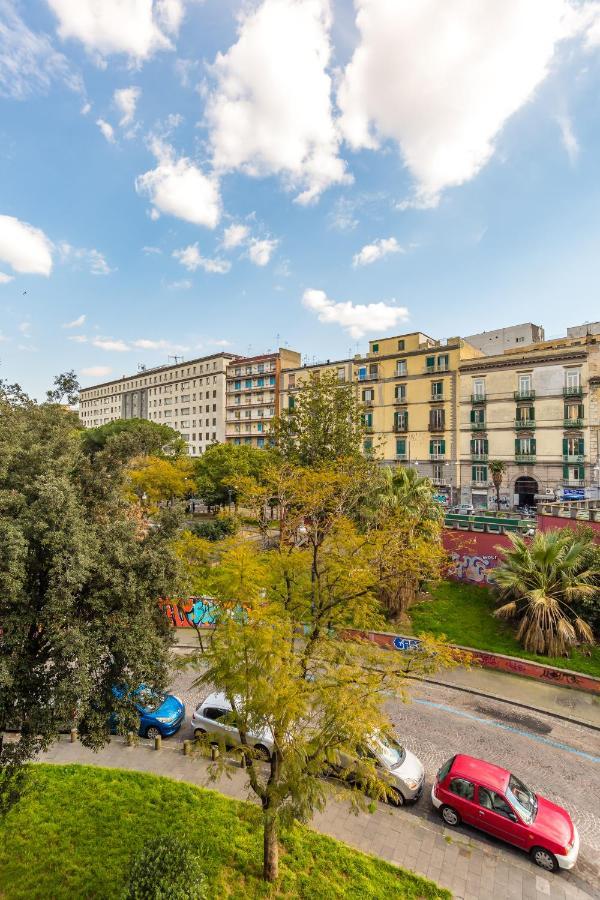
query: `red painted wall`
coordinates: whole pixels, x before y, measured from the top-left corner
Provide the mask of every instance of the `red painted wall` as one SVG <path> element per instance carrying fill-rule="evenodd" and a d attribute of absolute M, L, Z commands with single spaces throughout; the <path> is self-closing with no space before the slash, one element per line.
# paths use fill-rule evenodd
<path fill-rule="evenodd" d="M 443 529 L 443 543 L 444 547 L 451 557 L 451 562 L 446 574 L 451 578 L 485 586 L 490 583 L 492 571 L 499 562 L 501 551 L 509 547 L 510 543 L 506 535 L 496 535 L 484 533 L 460 531 L 451 529 Z"/>
<path fill-rule="evenodd" d="M 552 516 L 540 515 L 537 520 L 538 528 L 543 531 L 548 531 L 557 529 L 568 528 L 575 530 L 580 526 L 590 527 L 596 532 L 597 536 L 596 540 L 600 543 L 600 522 L 596 522 L 590 521 Z"/>

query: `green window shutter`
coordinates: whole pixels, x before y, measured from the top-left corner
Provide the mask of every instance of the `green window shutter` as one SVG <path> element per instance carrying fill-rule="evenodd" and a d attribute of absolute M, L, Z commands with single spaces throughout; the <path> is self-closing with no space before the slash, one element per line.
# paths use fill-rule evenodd
<path fill-rule="evenodd" d="M 567 438 L 563 438 L 563 455 L 567 455 L 568 453 L 568 440 Z"/>
<path fill-rule="evenodd" d="M 471 423 L 474 423 L 476 420 L 476 413 L 475 409 L 472 409 L 470 413 L 470 419 Z"/>
<path fill-rule="evenodd" d="M 520 441 L 517 437 L 515 440 L 515 453 L 518 453 L 520 448 Z"/>
<path fill-rule="evenodd" d="M 433 448 L 434 444 L 433 440 L 430 440 L 429 445 L 429 450 L 430 454 L 433 454 Z"/>
<path fill-rule="evenodd" d="M 472 466 L 472 479 L 473 481 L 477 480 L 477 471 L 475 466 Z"/>
<path fill-rule="evenodd" d="M 486 437 L 483 442 L 483 451 L 486 455 L 488 452 L 488 440 Z"/>
<path fill-rule="evenodd" d="M 487 481 L 488 477 L 488 471 L 487 466 L 485 466 L 482 468 L 483 480 L 486 481 Z"/>
<path fill-rule="evenodd" d="M 432 356 L 426 358 L 426 367 L 429 368 L 435 368 L 435 358 L 436 357 Z"/>
<path fill-rule="evenodd" d="M 564 406 L 564 414 L 563 418 L 566 419 L 570 418 L 569 417 L 569 407 L 566 403 Z"/>
<path fill-rule="evenodd" d="M 443 454 L 445 454 L 445 439 L 442 439 L 440 446 L 442 455 Z"/>
<path fill-rule="evenodd" d="M 408 413 L 407 411 L 404 415 L 405 417 L 404 422 L 405 420 L 405 426 L 407 430 L 408 428 Z"/>
<path fill-rule="evenodd" d="M 564 480 L 568 480 L 569 476 L 569 468 L 567 464 L 563 464 L 563 478 Z"/>
<path fill-rule="evenodd" d="M 578 408 L 578 418 L 584 418 L 584 405 L 579 403 Z"/>
<path fill-rule="evenodd" d="M 536 439 L 534 438 L 532 439 L 531 440 L 531 453 L 534 454 L 536 453 Z"/>
<path fill-rule="evenodd" d="M 583 455 L 584 453 L 584 440 L 583 438 L 579 438 L 578 443 L 578 454 Z"/>
<path fill-rule="evenodd" d="M 470 442 L 470 452 L 473 453 L 475 452 L 475 443 L 473 439 Z"/>
<path fill-rule="evenodd" d="M 292 410 L 294 409 L 295 403 L 295 398 L 293 397 L 289 397 L 288 406 L 289 409 Z"/>

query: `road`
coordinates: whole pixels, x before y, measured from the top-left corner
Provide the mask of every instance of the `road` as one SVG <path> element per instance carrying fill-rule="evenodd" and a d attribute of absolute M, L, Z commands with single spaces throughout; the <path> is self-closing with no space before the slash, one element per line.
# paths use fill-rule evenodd
<path fill-rule="evenodd" d="M 401 813 L 438 821 L 431 807 L 429 788 L 438 768 L 454 753 L 461 752 L 476 756 L 509 768 L 534 790 L 568 809 L 580 832 L 581 846 L 578 868 L 588 883 L 600 878 L 598 863 L 600 856 L 600 732 L 561 721 L 545 714 L 531 713 L 505 703 L 486 699 L 438 685 L 419 683 L 411 687 L 410 702 L 404 703 L 397 699 L 388 701 L 388 709 L 400 741 L 420 758 L 425 766 L 427 781 L 423 795 L 415 806 L 405 808 Z M 178 736 L 181 740 L 192 735 L 188 720 L 204 693 L 192 687 L 193 673 L 177 673 L 171 689 L 186 702 L 188 721 Z M 491 843 L 495 841 L 462 825 L 471 840 Z"/>

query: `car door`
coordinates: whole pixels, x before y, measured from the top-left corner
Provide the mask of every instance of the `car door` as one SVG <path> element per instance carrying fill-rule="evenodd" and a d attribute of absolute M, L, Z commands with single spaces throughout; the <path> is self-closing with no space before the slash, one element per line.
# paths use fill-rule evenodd
<path fill-rule="evenodd" d="M 521 821 L 504 796 L 488 788 L 480 786 L 478 790 L 478 809 L 479 827 L 488 833 L 502 840 L 528 850 L 530 845 L 529 830 Z"/>
<path fill-rule="evenodd" d="M 448 797 L 447 803 L 456 809 L 465 823 L 478 826 L 478 809 L 475 800 L 475 795 L 476 787 L 474 783 L 467 779 L 455 776 L 450 779 L 447 787 Z"/>
<path fill-rule="evenodd" d="M 223 720 L 231 716 L 231 710 L 226 709 L 214 706 L 204 707 L 201 715 L 210 722 L 208 730 L 221 738 L 224 743 L 239 743 L 239 734 L 234 726 Z"/>

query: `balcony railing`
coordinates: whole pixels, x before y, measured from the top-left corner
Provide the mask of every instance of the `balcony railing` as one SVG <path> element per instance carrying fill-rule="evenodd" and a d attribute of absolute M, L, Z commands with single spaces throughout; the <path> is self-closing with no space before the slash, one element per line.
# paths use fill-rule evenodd
<path fill-rule="evenodd" d="M 520 430 L 530 430 L 536 428 L 536 420 L 529 418 L 518 418 L 514 420 L 514 425 L 515 429 Z"/>
<path fill-rule="evenodd" d="M 446 399 L 443 393 L 442 394 L 438 394 L 432 393 L 429 398 L 430 402 L 442 402 Z"/>
<path fill-rule="evenodd" d="M 397 405 L 404 405 L 407 403 L 406 396 L 402 397 L 400 397 L 396 396 L 395 398 L 394 396 L 394 404 Z"/>
<path fill-rule="evenodd" d="M 489 480 L 473 479 L 472 478 L 471 483 L 472 487 L 485 488 L 486 488 L 490 485 Z"/>
<path fill-rule="evenodd" d="M 429 432 L 444 432 L 446 429 L 445 423 L 437 423 L 429 422 Z"/>
<path fill-rule="evenodd" d="M 375 429 L 373 425 L 364 425 L 364 430 L 366 434 L 373 434 Z"/>
<path fill-rule="evenodd" d="M 395 456 L 396 460 L 401 461 L 407 461 L 408 459 L 408 454 L 406 453 L 396 453 Z"/>
<path fill-rule="evenodd" d="M 562 480 L 562 485 L 570 487 L 585 487 L 585 479 L 580 479 L 568 478 Z"/>
<path fill-rule="evenodd" d="M 585 454 L 572 454 L 566 453 L 568 454 L 563 454 L 563 461 L 567 463 L 578 463 L 585 462 Z"/>
<path fill-rule="evenodd" d="M 563 420 L 563 426 L 565 429 L 570 428 L 574 428 L 579 429 L 583 428 L 584 424 L 584 420 L 581 418 L 568 418 Z"/>
<path fill-rule="evenodd" d="M 446 456 L 445 457 L 445 453 L 439 452 L 431 452 L 429 455 L 429 459 L 432 461 L 440 461 L 445 460 Z"/>
<path fill-rule="evenodd" d="M 359 382 L 370 381 L 374 381 L 379 379 L 379 375 L 378 371 L 373 373 L 367 373 L 361 376 L 359 374 L 358 380 Z"/>
<path fill-rule="evenodd" d="M 402 369 L 397 369 L 394 373 L 394 377 L 399 378 L 407 377 L 408 373 L 406 368 Z"/>
<path fill-rule="evenodd" d="M 578 397 L 582 396 L 583 392 L 583 388 L 580 384 L 575 386 L 567 386 L 563 387 L 563 396 L 568 397 Z"/>
<path fill-rule="evenodd" d="M 486 403 L 487 399 L 486 394 L 471 394 L 471 404 L 479 404 Z"/>
<path fill-rule="evenodd" d="M 395 422 L 393 428 L 394 432 L 398 433 L 405 432 L 408 430 L 408 422 Z"/>
<path fill-rule="evenodd" d="M 471 422 L 470 425 L 471 430 L 476 431 L 484 431 L 487 429 L 487 425 L 485 421 L 481 421 L 479 422 Z"/>
<path fill-rule="evenodd" d="M 534 400 L 536 395 L 535 390 L 529 389 L 525 390 L 519 390 L 514 392 L 514 399 L 517 401 Z"/>
<path fill-rule="evenodd" d="M 372 399 L 366 399 L 362 401 L 365 406 L 369 407 L 373 407 L 374 405 L 374 400 Z"/>
<path fill-rule="evenodd" d="M 489 453 L 479 453 L 471 451 L 470 458 L 471 456 L 471 461 L 476 462 L 487 462 Z"/>
<path fill-rule="evenodd" d="M 536 459 L 536 453 L 528 453 L 516 451 L 515 455 L 515 459 L 517 463 L 524 464 L 531 463 L 535 463 Z"/>
<path fill-rule="evenodd" d="M 450 365 L 436 365 L 434 366 L 425 366 L 424 370 L 426 374 L 446 373 L 450 371 Z"/>

